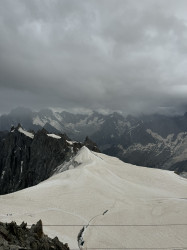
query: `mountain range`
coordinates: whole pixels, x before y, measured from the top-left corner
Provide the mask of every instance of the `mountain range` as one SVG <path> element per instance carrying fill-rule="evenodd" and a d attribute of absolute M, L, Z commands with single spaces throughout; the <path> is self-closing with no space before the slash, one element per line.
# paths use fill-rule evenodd
<path fill-rule="evenodd" d="M 177 173 L 185 175 L 187 171 L 187 114 L 175 116 L 168 116 L 156 114 L 150 115 L 141 115 L 137 117 L 129 115 L 125 117 L 123 115 L 116 112 L 109 114 L 102 114 L 94 111 L 89 114 L 75 114 L 64 111 L 62 112 L 56 112 L 50 109 L 45 109 L 38 112 L 34 112 L 25 108 L 16 108 L 9 113 L 0 117 L 0 130 L 5 132 L 0 133 L 1 138 L 11 126 L 15 126 L 19 123 L 27 130 L 37 131 L 43 128 L 49 131 L 49 133 L 64 133 L 73 140 L 83 141 L 86 136 L 89 136 L 99 147 L 102 152 L 117 157 L 126 162 L 141 166 L 145 166 L 153 168 L 157 168 L 173 170 Z"/>

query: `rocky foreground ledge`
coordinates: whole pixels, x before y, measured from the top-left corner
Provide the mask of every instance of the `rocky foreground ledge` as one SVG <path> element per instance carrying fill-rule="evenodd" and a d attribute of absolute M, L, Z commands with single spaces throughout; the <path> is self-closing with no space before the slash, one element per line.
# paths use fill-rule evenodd
<path fill-rule="evenodd" d="M 32 225 L 30 229 L 28 228 L 27 227 L 27 223 L 22 222 L 20 226 L 15 223 L 17 222 L 5 223 L 0 222 L 0 250 L 54 250 L 68 250 L 70 249 L 67 244 L 68 243 L 64 244 L 59 241 L 57 237 L 53 239 L 49 238 L 48 236 L 43 233 L 42 221 L 40 219 L 35 226 L 35 224 Z"/>

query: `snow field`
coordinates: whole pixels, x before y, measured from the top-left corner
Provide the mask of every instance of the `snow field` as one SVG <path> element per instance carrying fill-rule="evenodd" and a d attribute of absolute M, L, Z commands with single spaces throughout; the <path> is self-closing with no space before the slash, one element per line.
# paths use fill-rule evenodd
<path fill-rule="evenodd" d="M 139 167 L 121 162 L 119 159 L 90 151 L 84 146 L 78 153 L 73 160 L 78 163 L 78 167 L 55 175 L 36 186 L 7 195 L 0 196 L 0 220 L 6 222 L 14 220 L 20 223 L 24 220 L 29 224 L 35 223 L 41 218 L 44 225 L 44 232 L 52 237 L 57 235 L 64 243 L 67 242 L 71 248 L 78 249 L 77 237 L 84 224 L 88 225 L 85 229 L 83 236 L 84 242 L 82 249 L 91 248 L 164 248 L 173 249 L 173 247 L 178 247 L 182 248 L 187 247 L 187 226 L 173 224 L 187 224 L 187 205 L 186 201 L 187 185 L 187 181 L 171 172 L 162 170 Z"/>

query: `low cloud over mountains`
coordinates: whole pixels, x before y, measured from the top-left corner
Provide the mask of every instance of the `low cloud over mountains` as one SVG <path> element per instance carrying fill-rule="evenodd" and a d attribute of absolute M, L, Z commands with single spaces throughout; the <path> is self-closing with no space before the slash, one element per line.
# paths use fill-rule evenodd
<path fill-rule="evenodd" d="M 183 0 L 179 1 L 167 0 L 144 0 L 140 1 L 118 0 L 98 0 L 90 1 L 82 0 L 78 2 L 61 0 L 53 1 L 22 1 L 18 0 L 12 1 L 8 0 L 0 3 L 0 30 L 1 34 L 0 45 L 0 113 L 9 111 L 12 107 L 25 106 L 37 109 L 45 107 L 62 107 L 68 109 L 79 108 L 120 110 L 127 113 L 152 112 L 171 113 L 185 111 L 187 107 L 186 98 L 187 94 L 186 75 L 186 55 L 187 21 L 186 14 L 187 2 Z"/>

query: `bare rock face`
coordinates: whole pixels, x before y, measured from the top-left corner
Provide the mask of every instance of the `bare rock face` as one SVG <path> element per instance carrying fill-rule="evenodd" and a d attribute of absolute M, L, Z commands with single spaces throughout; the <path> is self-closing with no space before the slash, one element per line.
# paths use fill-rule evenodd
<path fill-rule="evenodd" d="M 42 222 L 43 221 L 39 220 L 36 225 L 32 225 L 31 230 L 32 232 L 37 234 L 39 238 L 42 238 L 44 234 L 43 231 Z"/>
<path fill-rule="evenodd" d="M 0 139 L 0 195 L 16 191 L 35 185 L 48 178 L 52 175 L 55 168 L 65 162 L 70 160 L 78 151 L 85 143 L 73 142 L 68 138 L 66 134 L 61 134 L 57 135 L 49 134 L 47 130 L 43 129 L 38 131 L 37 133 L 25 131 L 19 124 L 16 128 L 12 127 L 10 132 L 1 138 Z M 85 141 L 86 145 L 92 149 L 98 151 L 97 146 L 93 142 L 89 141 Z"/>
<path fill-rule="evenodd" d="M 15 222 L 7 223 L 1 223 L 0 221 L 0 250 L 54 250 L 69 250 L 67 243 L 65 244 L 59 241 L 57 237 L 53 239 L 49 238 L 48 236 L 43 233 L 42 220 L 38 221 L 36 225 L 32 225 L 31 229 L 27 229 L 27 224 L 23 222 L 19 227 Z"/>
<path fill-rule="evenodd" d="M 97 144 L 94 142 L 87 136 L 85 139 L 84 143 L 84 147 L 85 146 L 91 150 L 96 152 L 100 153 L 100 149 L 99 151 Z"/>

